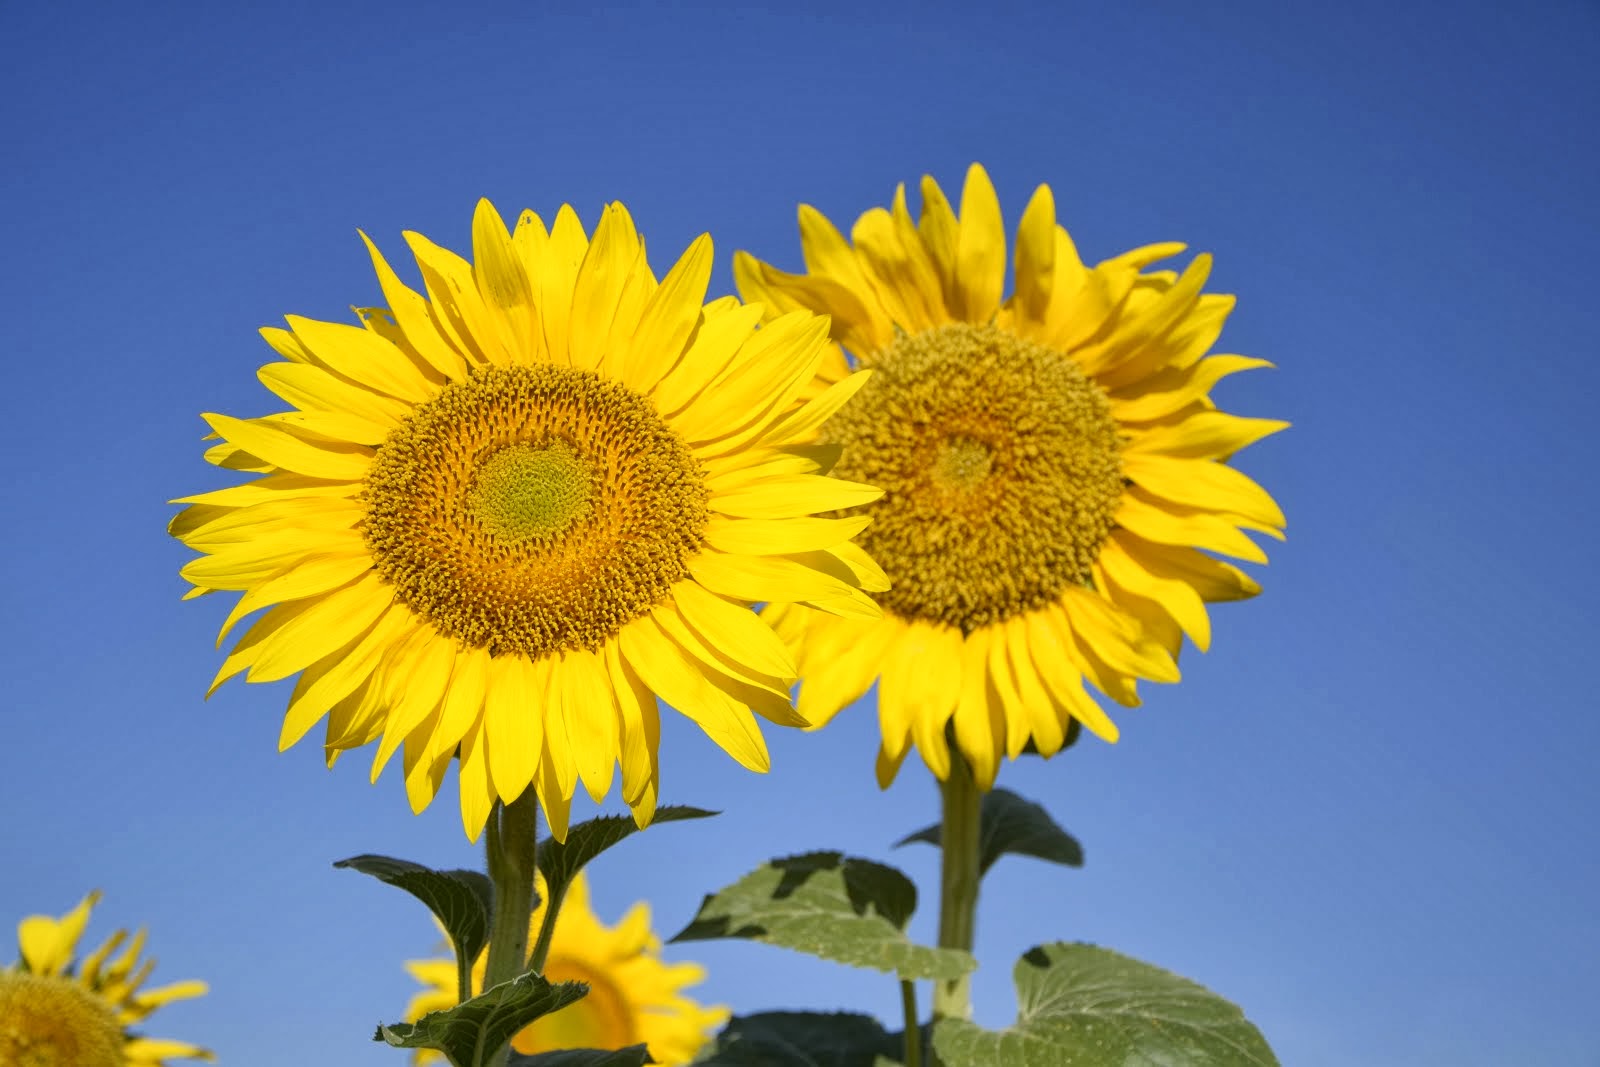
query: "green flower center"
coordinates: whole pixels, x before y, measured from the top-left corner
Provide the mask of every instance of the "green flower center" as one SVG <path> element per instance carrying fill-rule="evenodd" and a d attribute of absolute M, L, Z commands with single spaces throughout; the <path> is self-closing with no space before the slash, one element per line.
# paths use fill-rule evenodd
<path fill-rule="evenodd" d="M 594 481 L 588 464 L 574 452 L 570 444 L 559 439 L 542 448 L 516 443 L 500 450 L 478 466 L 468 497 L 468 509 L 490 534 L 512 542 L 555 537 L 590 512 Z"/>

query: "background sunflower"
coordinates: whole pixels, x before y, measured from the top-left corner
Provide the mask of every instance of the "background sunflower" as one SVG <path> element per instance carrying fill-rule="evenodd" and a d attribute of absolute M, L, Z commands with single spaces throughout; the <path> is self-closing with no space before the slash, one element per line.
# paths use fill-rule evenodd
<path fill-rule="evenodd" d="M 704 980 L 705 970 L 692 963 L 668 963 L 660 958 L 661 942 L 652 929 L 649 904 L 637 902 L 614 927 L 605 925 L 592 910 L 586 872 L 580 872 L 566 890 L 542 973 L 551 982 L 575 981 L 589 984 L 589 993 L 581 1000 L 530 1025 L 513 1039 L 512 1049 L 528 1055 L 565 1048 L 620 1049 L 644 1042 L 657 1062 L 670 1067 L 688 1064 L 728 1018 L 726 1007 L 704 1007 L 686 994 L 687 988 Z M 412 997 L 404 1016 L 409 1022 L 456 1005 L 457 972 L 454 957 L 407 962 L 406 969 L 428 988 Z M 473 993 L 482 992 L 487 951 L 473 965 Z M 442 1061 L 438 1053 L 423 1049 L 412 1056 L 416 1064 Z M 544 917 L 542 903 L 530 923 L 530 943 L 534 940 Z M 542 874 L 538 879 L 539 898 L 548 899 Z"/>
<path fill-rule="evenodd" d="M 857 219 L 848 242 L 820 212 L 802 204 L 799 221 L 808 273 L 788 274 L 740 252 L 734 268 L 742 295 L 776 315 L 801 307 L 832 316 L 832 337 L 876 375 L 857 402 L 822 427 L 822 441 L 842 449 L 840 474 L 885 488 L 885 498 L 858 510 L 874 520 L 859 540 L 891 578 L 882 619 L 837 619 L 804 605 L 777 605 L 766 613 L 795 648 L 803 675 L 800 712 L 823 723 L 879 680 L 880 784 L 888 785 L 913 743 L 939 779 L 950 774 L 947 723 L 981 787 L 992 786 L 1001 756 L 1016 758 L 1029 743 L 1047 758 L 1061 748 L 1074 719 L 1111 742 L 1118 730 L 1084 689 L 1085 680 L 1123 705 L 1137 705 L 1136 680 L 1177 681 L 1176 658 L 1184 633 L 1204 650 L 1211 638 L 1204 602 L 1249 597 L 1260 589 L 1253 579 L 1202 550 L 1266 562 L 1243 528 L 1280 537 L 1285 518 L 1269 494 L 1225 461 L 1243 447 L 1288 424 L 1219 413 L 1208 392 L 1223 376 L 1267 364 L 1261 359 L 1208 354 L 1235 299 L 1202 292 L 1212 261 L 1199 255 L 1182 274 L 1145 268 L 1182 250 L 1175 244 L 1146 246 L 1088 268 L 1056 216 L 1052 190 L 1040 185 L 1022 216 L 1015 249 L 1015 294 L 1002 301 L 1008 262 L 999 203 L 986 171 L 975 163 L 968 172 L 959 219 L 934 179 L 923 178 L 921 216 L 913 222 L 900 186 L 891 209 L 873 208 Z"/>
<path fill-rule="evenodd" d="M 215 1060 L 211 1052 L 189 1043 L 143 1036 L 141 1024 L 165 1003 L 205 995 L 207 983 L 189 980 L 149 989 L 143 988 L 155 966 L 153 958 L 141 961 L 146 935 L 142 928 L 130 938 L 125 930 L 118 930 L 93 952 L 79 959 L 76 950 L 100 894 L 95 891 L 60 919 L 38 914 L 24 918 L 18 926 L 19 961 L 0 971 L 0 1064 L 72 1067 L 162 1067 L 171 1059 Z"/>

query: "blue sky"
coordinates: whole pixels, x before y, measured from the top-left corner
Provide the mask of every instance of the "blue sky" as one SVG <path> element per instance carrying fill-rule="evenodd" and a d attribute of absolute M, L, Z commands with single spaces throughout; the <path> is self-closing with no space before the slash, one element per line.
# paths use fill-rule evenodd
<path fill-rule="evenodd" d="M 465 251 L 475 199 L 545 214 L 570 200 L 589 226 L 609 199 L 627 202 L 662 269 L 702 230 L 715 236 L 722 293 L 736 247 L 796 267 L 795 203 L 808 200 L 843 224 L 926 172 L 953 188 L 972 159 L 990 167 L 1010 224 L 1040 181 L 1088 258 L 1163 239 L 1216 253 L 1212 287 L 1240 297 L 1220 347 L 1278 363 L 1218 392 L 1227 408 L 1296 424 L 1241 458 L 1290 516 L 1257 601 L 1218 608 L 1212 652 L 1184 655 L 1185 681 L 1120 714 L 1124 740 L 1005 768 L 1001 783 L 1042 801 L 1086 843 L 1082 872 L 1008 859 L 989 877 L 979 921 L 978 1019 L 1009 1021 L 1011 962 L 1034 942 L 1095 940 L 1203 981 L 1243 1005 L 1289 1065 L 1584 1064 L 1600 1055 L 1596 745 L 1593 399 L 1600 390 L 1596 277 L 1600 9 L 1551 0 L 1536 4 L 1122 5 L 789 7 L 637 5 L 570 13 L 550 5 L 6 5 L 0 8 L 0 273 L 9 386 L 0 401 L 7 506 L 0 533 L 7 764 L 0 773 L 0 921 L 67 908 L 92 886 L 107 892 L 90 935 L 145 922 L 163 979 L 206 977 L 212 995 L 162 1010 L 152 1032 L 211 1045 L 231 1065 L 401 1063 L 367 1038 L 413 991 L 399 963 L 428 953 L 435 935 L 419 904 L 329 863 L 368 850 L 454 867 L 477 862 L 448 800 L 413 818 L 395 774 L 370 787 L 357 765 L 327 773 L 315 745 L 275 753 L 284 688 L 231 685 L 204 703 L 224 602 L 179 603 L 182 548 L 165 538 L 166 500 L 216 483 L 200 458 L 201 410 L 247 415 L 273 410 L 253 371 L 271 355 L 254 331 L 288 313 L 335 319 L 379 298 L 357 226 L 401 261 L 405 228 Z M 874 714 L 863 706 L 815 736 L 769 730 L 774 772 L 749 776 L 682 719 L 664 734 L 665 799 L 726 810 L 718 820 L 647 832 L 594 867 L 594 899 L 608 921 L 644 896 L 670 934 L 709 891 L 774 853 L 830 846 L 901 863 L 926 889 L 915 933 L 933 937 L 935 852 L 887 846 L 934 815 L 931 780 L 910 768 L 886 795 L 873 784 Z M 893 982 L 748 943 L 674 947 L 711 968 L 704 995 L 747 1011 L 782 1006 L 897 1012 Z"/>

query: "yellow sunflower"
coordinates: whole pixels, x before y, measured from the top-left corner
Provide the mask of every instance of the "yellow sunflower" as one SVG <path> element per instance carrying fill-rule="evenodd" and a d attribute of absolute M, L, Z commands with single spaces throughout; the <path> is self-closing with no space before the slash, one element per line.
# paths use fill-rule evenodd
<path fill-rule="evenodd" d="M 1202 292 L 1212 260 L 1198 255 L 1181 274 L 1145 268 L 1182 250 L 1178 243 L 1144 246 L 1089 268 L 1056 218 L 1052 192 L 1040 185 L 1022 216 L 1015 248 L 1015 292 L 1003 301 L 1007 241 L 997 197 L 985 171 L 975 163 L 968 172 L 958 217 L 933 179 L 923 179 L 921 217 L 913 222 L 900 186 L 891 209 L 873 208 L 858 219 L 848 241 L 817 210 L 801 205 L 799 219 L 807 273 L 791 275 L 738 252 L 734 272 L 741 294 L 774 316 L 804 309 L 831 314 L 833 338 L 875 377 L 823 430 L 823 441 L 843 449 L 835 473 L 884 488 L 883 500 L 849 512 L 873 518 L 859 542 L 892 579 L 881 619 L 833 618 L 805 606 L 776 605 L 767 615 L 798 652 L 801 714 L 819 725 L 879 680 L 880 784 L 890 783 L 912 744 L 939 779 L 950 774 L 947 724 L 981 787 L 992 786 L 1001 754 L 1014 759 L 1031 742 L 1046 757 L 1061 748 L 1073 718 L 1109 742 L 1118 730 L 1083 686 L 1085 680 L 1122 705 L 1137 705 L 1136 680 L 1177 681 L 1175 661 L 1184 633 L 1203 651 L 1211 638 L 1205 603 L 1257 594 L 1258 583 L 1211 552 L 1260 563 L 1266 556 L 1242 529 L 1281 537 L 1284 516 L 1267 492 L 1225 462 L 1233 453 L 1288 424 L 1220 413 L 1207 394 L 1218 379 L 1267 362 L 1234 355 L 1207 355 L 1235 298 Z M 835 378 L 850 368 L 838 354 L 830 363 Z"/>
<path fill-rule="evenodd" d="M 39 915 L 26 917 L 18 926 L 19 963 L 0 970 L 0 1065 L 20 1067 L 162 1067 L 169 1057 L 215 1061 L 210 1052 L 188 1043 L 142 1037 L 132 1030 L 166 1002 L 205 995 L 205 982 L 187 981 L 141 991 L 155 965 L 153 959 L 139 963 L 146 936 L 142 929 L 131 937 L 120 929 L 87 958 L 73 959 L 99 894 L 95 891 L 60 919 Z"/>
<path fill-rule="evenodd" d="M 727 1007 L 704 1007 L 683 994 L 685 989 L 704 980 L 704 969 L 693 963 L 669 964 L 660 958 L 661 943 L 652 931 L 649 904 L 637 902 L 614 928 L 605 926 L 592 911 L 586 877 L 582 872 L 568 887 L 557 918 L 543 974 L 551 982 L 576 981 L 590 985 L 585 998 L 528 1026 L 513 1039 L 511 1048 L 526 1055 L 566 1048 L 618 1049 L 645 1042 L 656 1062 L 672 1067 L 689 1063 L 729 1016 Z M 408 961 L 405 968 L 428 989 L 415 995 L 406 1009 L 406 1020 L 415 1022 L 428 1013 L 448 1009 L 457 1003 L 457 973 L 453 958 Z M 475 963 L 472 978 L 474 995 L 482 991 L 487 951 Z M 530 922 L 530 944 L 535 940 L 545 912 L 542 903 Z M 441 1055 L 428 1049 L 413 1053 L 416 1064 L 438 1061 Z M 542 874 L 537 881 L 541 901 L 546 895 Z"/>
<path fill-rule="evenodd" d="M 730 297 L 703 304 L 714 252 L 703 235 L 658 282 L 627 210 L 610 204 L 590 240 L 572 209 L 563 205 L 550 228 L 528 211 L 510 233 L 493 207 L 481 200 L 473 221 L 473 263 L 407 232 L 427 295 L 406 288 L 371 242 L 367 243 L 388 308 L 361 310 L 359 327 L 299 318 L 261 332 L 284 360 L 262 367 L 259 378 L 296 410 L 249 420 L 205 414 L 221 442 L 206 453 L 213 464 L 263 475 L 246 484 L 185 498 L 171 532 L 203 555 L 181 569 L 193 591 L 244 591 L 222 629 L 265 607 L 228 656 L 211 688 L 242 672 L 255 683 L 298 675 L 279 740 L 286 749 L 326 715 L 327 757 L 378 740 L 372 778 L 399 749 L 413 810 L 427 806 L 457 753 L 463 825 L 476 838 L 496 797 L 508 804 L 532 785 L 558 839 L 579 780 L 597 801 L 608 793 L 620 759 L 623 796 L 643 826 L 656 808 L 659 694 L 747 768 L 766 771 L 769 756 L 752 711 L 782 725 L 806 725 L 789 700 L 796 667 L 782 640 L 748 608 L 753 601 L 802 601 L 844 616 L 868 620 L 881 614 L 866 593 L 887 581 L 851 539 L 868 520 L 812 517 L 877 499 L 877 489 L 825 476 L 829 456 L 803 445 L 865 380 L 858 374 L 816 394 L 812 383 L 829 349 L 827 320 L 804 311 L 770 318 Z"/>

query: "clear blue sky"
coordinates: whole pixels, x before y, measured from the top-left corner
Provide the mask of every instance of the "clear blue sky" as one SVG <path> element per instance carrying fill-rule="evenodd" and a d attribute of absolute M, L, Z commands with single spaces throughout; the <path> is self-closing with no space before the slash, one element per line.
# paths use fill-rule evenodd
<path fill-rule="evenodd" d="M 569 14 L 550 4 L 5 4 L 0 11 L 0 209 L 5 517 L 0 533 L 6 759 L 0 773 L 0 920 L 67 908 L 93 885 L 107 891 L 92 932 L 147 922 L 162 979 L 208 978 L 211 996 L 162 1010 L 154 1032 L 212 1045 L 234 1067 L 402 1062 L 367 1038 L 413 991 L 399 963 L 432 947 L 432 925 L 409 897 L 328 864 L 366 850 L 453 866 L 475 863 L 451 801 L 412 818 L 396 774 L 371 787 L 358 765 L 327 773 L 316 745 L 275 753 L 285 688 L 230 685 L 204 704 L 222 598 L 183 604 L 165 499 L 216 484 L 201 460 L 202 409 L 257 415 L 273 409 L 253 371 L 271 355 L 254 331 L 288 313 L 335 319 L 379 297 L 356 227 L 403 261 L 406 227 L 465 250 L 476 198 L 546 214 L 570 200 L 590 226 L 608 199 L 629 204 L 661 270 L 700 231 L 716 237 L 720 292 L 736 247 L 797 267 L 796 201 L 809 200 L 843 223 L 929 171 L 951 188 L 975 158 L 990 167 L 1010 223 L 1042 180 L 1087 257 L 1165 239 L 1217 254 L 1213 285 L 1241 298 L 1220 348 L 1276 361 L 1218 394 L 1228 408 L 1296 423 L 1241 460 L 1282 502 L 1291 523 L 1255 602 L 1219 608 L 1212 653 L 1184 655 L 1185 681 L 1120 716 L 1124 740 L 1006 769 L 1001 782 L 1045 802 L 1087 845 L 1081 873 L 1008 859 L 990 876 L 979 920 L 979 1020 L 1008 1022 L 1012 960 L 1041 939 L 1092 939 L 1200 979 L 1242 1004 L 1293 1067 L 1600 1063 L 1595 656 L 1596 396 L 1600 8 L 1547 0 L 1520 5 L 1417 3 L 886 6 L 801 13 L 796 6 L 641 5 Z M 862 707 L 817 736 L 770 731 L 774 773 L 749 776 L 681 719 L 664 736 L 665 799 L 727 810 L 715 823 L 661 827 L 595 865 L 595 902 L 608 920 L 644 895 L 670 934 L 708 891 L 777 851 L 833 846 L 872 856 L 933 816 L 934 789 L 916 772 L 881 796 L 873 783 L 874 715 Z M 748 943 L 674 948 L 712 968 L 704 993 L 746 1011 L 785 1005 L 897 1012 L 893 982 Z M 927 889 L 915 931 L 931 939 L 936 854 L 924 847 L 895 856 Z"/>

